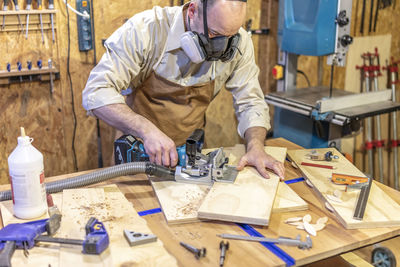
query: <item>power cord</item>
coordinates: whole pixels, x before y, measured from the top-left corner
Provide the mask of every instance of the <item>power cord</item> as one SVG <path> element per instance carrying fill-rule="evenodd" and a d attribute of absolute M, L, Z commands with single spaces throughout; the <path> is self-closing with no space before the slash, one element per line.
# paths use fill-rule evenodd
<path fill-rule="evenodd" d="M 297 70 L 297 74 L 298 73 L 304 76 L 307 82 L 309 88 L 310 86 L 311 88 L 311 84 L 309 80 L 307 75 L 302 71 L 301 70 Z"/>
<path fill-rule="evenodd" d="M 72 145 L 73 159 L 74 167 L 75 171 L 78 171 L 78 167 L 76 154 L 75 145 L 76 132 L 77 124 L 77 118 L 75 110 L 74 99 L 74 93 L 73 88 L 72 79 L 70 71 L 70 23 L 68 5 L 67 1 L 68 0 L 64 1 L 66 5 L 67 22 L 68 38 L 68 42 L 67 63 L 67 73 L 70 85 L 71 99 L 72 110 L 73 116 L 73 123 L 74 127 L 73 128 Z"/>

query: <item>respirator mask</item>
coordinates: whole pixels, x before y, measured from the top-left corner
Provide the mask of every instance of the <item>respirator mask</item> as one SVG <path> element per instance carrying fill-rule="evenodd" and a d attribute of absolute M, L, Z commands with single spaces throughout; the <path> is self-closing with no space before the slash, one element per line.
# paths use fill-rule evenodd
<path fill-rule="evenodd" d="M 198 33 L 190 30 L 190 19 L 189 22 L 189 31 L 182 34 L 180 42 L 181 47 L 193 63 L 200 63 L 204 61 L 216 61 L 220 60 L 223 62 L 227 62 L 233 59 L 237 52 L 240 40 L 240 34 L 238 33 L 230 37 L 222 36 L 215 37 L 213 38 L 209 38 L 207 20 L 207 0 L 202 0 L 203 4 L 203 18 L 204 34 Z M 247 0 L 239 0 L 237 1 L 247 2 Z"/>

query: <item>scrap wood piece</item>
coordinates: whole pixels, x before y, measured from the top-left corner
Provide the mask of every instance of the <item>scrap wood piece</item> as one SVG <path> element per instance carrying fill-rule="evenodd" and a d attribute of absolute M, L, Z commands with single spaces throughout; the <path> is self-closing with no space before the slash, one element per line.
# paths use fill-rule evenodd
<path fill-rule="evenodd" d="M 355 191 L 342 193 L 342 203 L 335 202 L 327 198 L 326 195 L 330 194 L 342 186 L 333 184 L 330 180 L 325 177 L 332 177 L 332 170 L 320 168 L 309 168 L 299 165 L 300 169 L 303 174 L 313 185 L 313 191 L 317 196 L 335 215 L 338 221 L 347 229 L 370 228 L 383 227 L 400 226 L 400 205 L 396 202 L 378 186 L 374 180 L 372 184 L 368 203 L 363 220 L 361 221 L 353 219 L 354 212 L 358 198 L 359 190 Z M 342 154 L 337 152 L 339 158 L 336 163 L 337 169 L 350 175 L 364 177 L 366 176 L 346 159 Z M 302 161 L 309 150 L 292 150 L 288 151 L 288 156 L 297 163 Z M 317 149 L 322 153 L 333 149 L 332 148 L 326 149 Z"/>
<path fill-rule="evenodd" d="M 100 255 L 82 255 L 81 250 L 74 247 L 68 246 L 62 246 L 60 253 L 60 258 L 59 262 L 61 266 L 81 266 L 89 264 L 103 266 L 145 265 L 164 266 L 177 266 L 175 258 L 168 253 L 159 239 L 155 242 L 135 247 L 130 247 L 127 243 L 124 237 L 124 229 L 131 229 L 138 232 L 151 234 L 152 233 L 145 220 L 139 216 L 131 204 L 119 190 L 116 186 L 108 186 L 104 188 L 96 188 L 64 190 L 63 195 L 63 207 L 62 212 L 63 216 L 61 226 L 57 236 L 60 237 L 81 239 L 85 234 L 85 224 L 90 217 L 94 217 L 103 222 L 110 238 L 110 246 Z"/>

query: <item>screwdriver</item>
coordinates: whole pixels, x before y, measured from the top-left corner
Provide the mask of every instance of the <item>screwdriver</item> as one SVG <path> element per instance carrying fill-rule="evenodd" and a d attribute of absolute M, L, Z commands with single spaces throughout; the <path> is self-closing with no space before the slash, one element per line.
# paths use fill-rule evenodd
<path fill-rule="evenodd" d="M 52 35 L 52 40 L 54 44 L 55 41 L 55 37 L 54 26 L 53 17 L 53 13 L 51 13 L 51 19 Z M 54 0 L 49 0 L 49 10 L 54 10 Z"/>
<path fill-rule="evenodd" d="M 42 15 L 40 12 L 39 17 L 40 21 L 41 29 L 42 43 L 44 43 L 44 39 L 43 26 Z M 42 10 L 42 0 L 39 0 L 37 1 L 38 5 L 38 10 Z"/>
<path fill-rule="evenodd" d="M 14 6 L 16 11 L 17 11 L 21 10 L 19 9 L 18 0 L 13 0 Z M 17 16 L 18 17 L 18 21 L 20 25 L 21 29 L 21 32 L 23 32 L 23 27 L 21 21 L 19 13 Z"/>
<path fill-rule="evenodd" d="M 29 12 L 26 17 L 26 33 L 25 37 L 27 40 L 28 36 L 29 20 Z M 32 0 L 27 0 L 27 3 L 26 10 L 29 11 L 31 10 L 31 6 Z"/>
<path fill-rule="evenodd" d="M 3 11 L 7 11 L 8 9 L 8 0 L 4 0 L 4 2 Z M 5 15 L 3 15 L 3 19 L 2 30 L 4 30 L 5 26 Z"/>

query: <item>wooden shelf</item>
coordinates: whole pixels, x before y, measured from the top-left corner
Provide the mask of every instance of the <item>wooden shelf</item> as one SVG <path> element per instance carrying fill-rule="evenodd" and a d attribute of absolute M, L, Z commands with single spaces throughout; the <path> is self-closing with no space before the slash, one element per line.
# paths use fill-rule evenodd
<path fill-rule="evenodd" d="M 56 14 L 58 10 L 50 10 L 47 9 L 43 10 L 31 10 L 29 11 L 25 10 L 17 11 L 13 10 L 7 11 L 0 11 L 0 33 L 3 32 L 21 31 L 21 23 L 24 31 L 26 30 L 26 18 L 29 14 L 29 31 L 40 31 L 41 27 L 39 15 L 42 15 L 42 19 L 43 29 L 45 31 L 51 30 L 51 14 Z M 2 23 L 4 17 L 5 19 L 5 27 L 6 28 L 2 29 Z M 56 20 L 54 17 L 53 22 L 54 28 L 56 28 Z M 19 15 L 19 20 L 17 19 Z"/>
<path fill-rule="evenodd" d="M 7 85 L 15 83 L 27 82 L 40 81 L 50 81 L 50 73 L 53 75 L 52 80 L 56 80 L 60 79 L 60 74 L 58 69 L 54 67 L 50 69 L 46 67 L 41 68 L 43 69 L 33 68 L 29 70 L 25 68 L 20 71 L 16 70 L 11 70 L 10 72 L 6 71 L 0 71 L 0 85 Z"/>
<path fill-rule="evenodd" d="M 24 15 L 32 15 L 49 14 L 56 14 L 57 10 L 44 9 L 42 10 L 23 10 L 17 11 L 13 10 L 5 11 L 0 11 L 0 16 L 7 16 Z"/>

